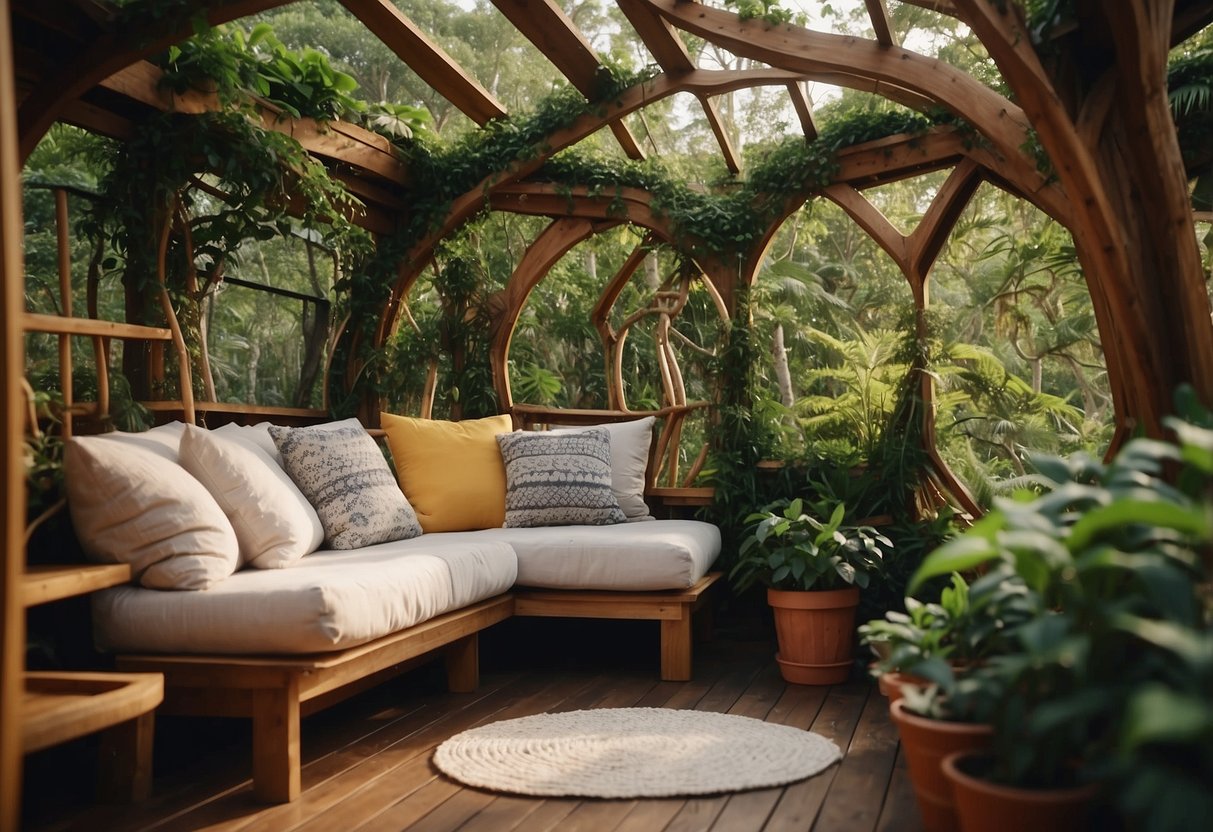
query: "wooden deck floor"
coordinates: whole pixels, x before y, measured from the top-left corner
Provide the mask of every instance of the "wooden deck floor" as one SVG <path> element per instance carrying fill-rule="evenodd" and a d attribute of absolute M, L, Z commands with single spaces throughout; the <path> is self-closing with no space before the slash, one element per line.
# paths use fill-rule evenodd
<path fill-rule="evenodd" d="M 248 830 L 252 832 L 384 830 L 594 830 L 663 830 L 916 831 L 920 826 L 885 701 L 866 678 L 829 688 L 787 686 L 779 676 L 768 640 L 723 635 L 697 648 L 695 680 L 685 684 L 656 681 L 656 630 L 635 622 L 570 622 L 559 625 L 565 641 L 581 644 L 583 651 L 567 651 L 549 636 L 556 622 L 510 621 L 486 636 L 482 650 L 485 671 L 478 694 L 446 694 L 437 668 L 421 668 L 303 721 L 303 796 L 292 805 L 266 807 L 253 802 L 250 783 L 250 745 L 247 724 L 237 720 L 163 719 L 158 723 L 155 793 L 146 803 L 123 807 L 89 805 L 85 784 L 96 771 L 88 746 L 63 748 L 30 758 L 26 773 L 26 828 L 36 830 Z M 500 795 L 458 785 L 437 772 L 429 761 L 434 747 L 449 736 L 479 723 L 549 711 L 625 706 L 653 706 L 726 712 L 809 728 L 839 743 L 845 759 L 816 777 L 785 787 L 700 799 L 624 800 L 533 799 Z"/>

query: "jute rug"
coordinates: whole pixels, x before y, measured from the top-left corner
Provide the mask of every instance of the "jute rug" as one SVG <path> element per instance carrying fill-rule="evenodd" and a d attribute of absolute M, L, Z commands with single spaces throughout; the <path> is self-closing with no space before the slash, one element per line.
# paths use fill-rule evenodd
<path fill-rule="evenodd" d="M 832 741 L 800 729 L 727 714 L 656 708 L 621 708 L 543 714 L 484 725 L 458 734 L 437 747 L 434 764 L 449 777 L 468 785 L 524 795 L 620 798 L 661 797 L 712 794 L 783 785 L 815 775 L 840 758 L 840 751 Z"/>

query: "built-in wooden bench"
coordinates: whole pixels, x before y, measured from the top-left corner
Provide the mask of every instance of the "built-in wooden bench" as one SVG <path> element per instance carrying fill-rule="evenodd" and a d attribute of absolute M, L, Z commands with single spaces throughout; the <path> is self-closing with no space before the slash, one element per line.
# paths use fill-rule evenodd
<path fill-rule="evenodd" d="M 300 719 L 413 667 L 436 652 L 443 651 L 450 690 L 469 693 L 479 685 L 478 632 L 512 615 L 516 599 L 509 593 L 446 614 L 363 645 L 329 653 L 288 656 L 179 655 L 119 655 L 116 660 L 119 670 L 164 673 L 165 699 L 161 713 L 197 716 L 245 717 L 253 719 L 253 780 L 256 797 L 267 802 L 290 802 L 300 794 Z"/>
<path fill-rule="evenodd" d="M 515 598 L 515 614 L 520 616 L 650 620 L 661 621 L 660 654 L 661 679 L 667 681 L 688 681 L 692 677 L 693 615 L 707 602 L 707 591 L 721 578 L 721 573 L 709 573 L 687 590 L 642 592 L 554 590 L 515 588 Z"/>

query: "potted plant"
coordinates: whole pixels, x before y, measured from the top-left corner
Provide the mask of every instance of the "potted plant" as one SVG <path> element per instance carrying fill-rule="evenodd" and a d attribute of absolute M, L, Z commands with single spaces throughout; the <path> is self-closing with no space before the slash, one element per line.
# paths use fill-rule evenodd
<path fill-rule="evenodd" d="M 890 714 L 897 727 L 926 832 L 950 832 L 959 828 L 950 784 L 943 774 L 942 761 L 953 752 L 987 749 L 994 731 L 990 723 L 988 677 L 979 671 L 999 652 L 1008 648 L 1002 633 L 1040 614 L 1041 605 L 1020 579 L 1004 570 L 992 570 L 969 585 L 959 574 L 953 573 L 950 585 L 941 591 L 939 602 L 928 603 L 907 597 L 907 614 L 892 613 L 861 628 L 868 640 L 885 639 L 890 646 L 889 658 L 877 664 L 879 669 L 898 668 L 913 675 L 917 683 L 900 685 L 896 695 L 890 695 Z"/>
<path fill-rule="evenodd" d="M 884 551 L 892 546 L 891 541 L 870 526 L 844 526 L 845 505 L 837 502 L 824 521 L 805 512 L 802 499 L 780 500 L 746 518 L 749 528 L 740 548 L 739 559 L 729 575 L 740 591 L 759 581 L 767 587 L 767 598 L 774 612 L 778 645 L 777 661 L 785 680 L 799 684 L 835 684 L 848 679 L 854 655 L 855 613 L 859 599 L 859 589 L 869 584 L 870 576 L 880 568 Z"/>
<path fill-rule="evenodd" d="M 947 763 L 964 829 L 1030 828 L 1036 831 L 1077 828 L 1085 808 L 1070 808 L 1062 798 L 1091 802 L 1098 784 L 1131 827 L 1155 830 L 1192 828 L 1195 818 L 1213 818 L 1213 703 L 1213 634 L 1198 584 L 1206 578 L 1199 555 L 1212 541 L 1213 431 L 1172 420 L 1180 447 L 1152 440 L 1134 439 L 1107 466 L 1086 456 L 1037 460 L 1043 495 L 1003 501 L 964 536 L 938 549 L 925 560 L 910 585 L 914 588 L 931 577 L 986 564 L 993 574 L 1021 582 L 1041 604 L 1041 614 L 1003 630 L 1009 648 L 941 686 L 945 701 L 978 690 L 992 727 L 990 755 L 956 755 Z M 997 825 L 986 827 L 979 813 L 993 806 Z M 1163 473 L 1184 468 L 1174 485 Z"/>

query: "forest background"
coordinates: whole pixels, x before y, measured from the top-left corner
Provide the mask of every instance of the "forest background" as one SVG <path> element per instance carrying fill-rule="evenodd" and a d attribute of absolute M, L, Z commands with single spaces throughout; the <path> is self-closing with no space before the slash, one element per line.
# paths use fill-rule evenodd
<path fill-rule="evenodd" d="M 942 456 L 982 504 L 1024 475 L 1031 452 L 1102 454 L 1111 436 L 1112 404 L 1090 300 L 1067 232 L 1029 204 L 985 183 L 981 185 L 930 275 L 931 370 L 937 387 L 936 442 Z M 812 199 L 788 220 L 772 244 L 750 301 L 754 339 L 762 348 L 757 365 L 754 410 L 780 459 L 846 468 L 869 460 L 897 401 L 897 388 L 905 375 L 910 289 L 896 266 L 860 228 L 827 199 Z M 247 239 L 227 257 L 225 281 L 204 299 L 206 336 L 215 400 L 316 407 L 323 402 L 317 357 L 307 344 L 331 331 L 335 290 L 351 277 L 318 233 L 299 226 Z M 429 358 L 439 362 L 435 416 L 496 412 L 491 385 L 450 361 L 452 303 L 474 316 L 505 283 L 545 220 L 490 212 L 445 241 L 436 261 L 408 298 L 409 316 L 375 368 L 389 410 L 416 414 Z M 456 144 L 476 126 L 421 81 L 334 0 L 315 0 L 266 12 L 204 37 L 235 39 L 265 55 L 323 64 L 338 75 L 341 96 L 370 104 L 391 103 L 375 116 L 400 143 L 436 148 Z M 510 357 L 511 387 L 518 402 L 573 408 L 608 407 L 603 346 L 589 316 L 604 283 L 645 235 L 627 224 L 582 243 L 562 259 L 533 293 L 515 332 Z M 90 236 L 90 201 L 113 166 L 114 144 L 61 125 L 50 132 L 26 165 L 27 305 L 33 311 L 58 312 L 53 185 L 72 188 L 73 284 L 82 304 L 88 268 L 102 270 L 101 316 L 123 318 L 119 262 Z M 513 113 L 533 112 L 562 85 L 548 61 L 485 0 L 455 5 L 444 0 L 401 0 L 398 5 Z M 632 132 L 669 175 L 704 188 L 728 188 L 732 180 L 697 102 L 675 96 L 628 118 Z M 781 88 L 728 93 L 717 100 L 725 128 L 746 169 L 800 127 Z M 979 42 L 957 21 L 915 6 L 891 2 L 891 12 L 909 47 L 952 63 L 997 88 L 1002 82 Z M 695 291 L 676 325 L 688 398 L 710 398 L 716 348 L 726 333 L 705 291 Z M 633 73 L 653 64 L 614 4 L 600 0 L 561 3 L 604 60 Z M 651 323 L 640 320 L 625 347 L 623 372 L 630 408 L 654 408 L 663 405 Z M 869 189 L 864 193 L 902 232 L 911 232 L 947 175 L 942 171 Z M 809 89 L 818 128 L 859 113 L 898 109 L 880 97 L 814 84 Z M 679 264 L 673 252 L 657 247 L 621 299 L 619 317 L 645 306 Z M 872 36 L 862 3 L 834 2 L 805 9 L 834 31 Z M 747 68 L 749 61 L 688 37 L 688 47 L 702 68 Z M 53 339 L 32 337 L 28 350 L 31 377 L 54 375 L 57 361 Z M 1178 48 L 1175 57 L 1206 54 L 1213 44 L 1207 30 Z M 593 137 L 594 151 L 608 157 L 621 155 L 609 138 Z M 89 398 L 89 374 L 76 374 L 77 398 Z M 1212 233 L 1204 224 L 1201 256 L 1209 264 Z M 146 418 L 134 405 L 118 420 Z"/>

